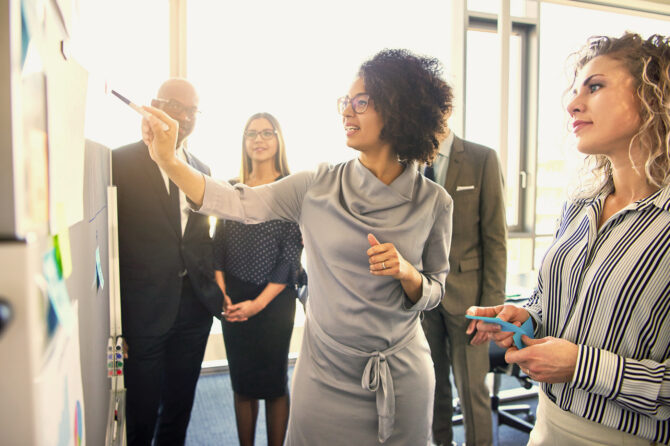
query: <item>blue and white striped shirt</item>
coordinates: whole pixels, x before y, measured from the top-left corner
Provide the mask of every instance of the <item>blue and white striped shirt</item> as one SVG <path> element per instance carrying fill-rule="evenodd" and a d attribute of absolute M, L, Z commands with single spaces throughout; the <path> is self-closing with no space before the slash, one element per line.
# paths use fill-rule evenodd
<path fill-rule="evenodd" d="M 537 286 L 526 307 L 537 322 L 536 337 L 551 336 L 568 340 L 578 345 L 579 352 L 572 382 L 557 384 L 542 384 L 542 391 L 561 408 L 592 421 L 660 443 L 670 443 L 670 185 L 644 199 L 631 204 L 614 215 L 598 230 L 598 223 L 608 191 L 595 198 L 572 201 L 564 205 L 555 237 L 541 264 Z"/>

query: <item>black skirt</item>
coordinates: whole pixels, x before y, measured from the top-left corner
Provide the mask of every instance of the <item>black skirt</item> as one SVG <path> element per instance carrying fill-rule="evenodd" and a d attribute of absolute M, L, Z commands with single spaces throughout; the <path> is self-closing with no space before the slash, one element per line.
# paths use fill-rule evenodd
<path fill-rule="evenodd" d="M 222 320 L 223 334 L 233 390 L 238 394 L 253 398 L 264 399 L 276 398 L 288 394 L 287 375 L 289 345 L 292 332 L 295 314 L 297 292 L 292 286 L 288 286 L 278 295 L 259 313 L 243 322 L 229 322 Z M 231 275 L 225 275 L 227 293 L 234 304 L 246 300 L 254 300 L 267 285 L 258 285 L 242 281 Z"/>

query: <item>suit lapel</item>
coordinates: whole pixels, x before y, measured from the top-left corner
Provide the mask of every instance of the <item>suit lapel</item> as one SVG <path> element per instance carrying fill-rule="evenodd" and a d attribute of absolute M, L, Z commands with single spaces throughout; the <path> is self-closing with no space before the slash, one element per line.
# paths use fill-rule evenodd
<path fill-rule="evenodd" d="M 454 195 L 460 170 L 460 164 L 462 160 L 464 152 L 463 140 L 455 136 L 454 137 L 451 152 L 449 158 L 449 164 L 447 172 L 447 177 L 445 183 L 445 188 L 449 194 L 453 197 Z"/>
<path fill-rule="evenodd" d="M 176 220 L 171 217 L 171 203 L 169 194 L 162 175 L 156 163 L 151 158 L 149 154 L 148 148 L 147 148 L 141 152 L 141 167 L 142 171 L 148 178 L 149 183 L 160 203 L 169 221 L 173 222 Z M 181 229 L 172 224 L 173 228 L 179 236 L 181 233 Z"/>

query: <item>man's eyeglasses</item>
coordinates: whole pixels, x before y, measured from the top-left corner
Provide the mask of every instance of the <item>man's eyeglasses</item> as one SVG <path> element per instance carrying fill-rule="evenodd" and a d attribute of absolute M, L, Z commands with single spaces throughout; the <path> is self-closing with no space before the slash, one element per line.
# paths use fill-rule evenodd
<path fill-rule="evenodd" d="M 353 110 L 356 114 L 360 114 L 364 113 L 367 109 L 370 101 L 370 95 L 366 93 L 360 93 L 351 98 L 350 99 L 348 95 L 340 98 L 337 101 L 337 106 L 339 114 L 343 114 L 350 103 Z"/>
<path fill-rule="evenodd" d="M 272 129 L 266 129 L 261 131 L 253 130 L 248 130 L 244 132 L 245 139 L 246 138 L 250 140 L 254 140 L 259 134 L 263 140 L 268 140 L 272 138 L 276 134 L 276 130 Z"/>
<path fill-rule="evenodd" d="M 160 104 L 161 104 L 161 108 L 169 114 L 179 114 L 183 113 L 190 118 L 194 118 L 197 114 L 201 113 L 198 108 L 194 106 L 190 107 L 186 106 L 177 100 L 175 99 L 153 99 Z"/>

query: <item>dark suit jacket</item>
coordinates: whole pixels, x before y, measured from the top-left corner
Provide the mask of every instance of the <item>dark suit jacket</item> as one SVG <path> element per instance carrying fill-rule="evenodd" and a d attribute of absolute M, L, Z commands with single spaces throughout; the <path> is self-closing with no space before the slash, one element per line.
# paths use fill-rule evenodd
<path fill-rule="evenodd" d="M 219 317 L 222 307 L 222 293 L 214 281 L 212 240 L 209 235 L 209 217 L 191 212 L 183 236 L 180 227 L 176 226 L 177 217 L 170 217 L 170 200 L 165 183 L 158 167 L 151 159 L 146 145 L 141 141 L 112 151 L 113 183 L 117 188 L 119 243 L 119 258 L 123 331 L 126 336 L 156 336 L 166 333 L 173 325 L 177 316 L 182 289 L 183 271 L 187 271 L 196 296 L 213 315 Z M 190 154 L 186 155 L 191 166 L 204 173 L 209 174 L 209 168 Z"/>
<path fill-rule="evenodd" d="M 505 298 L 506 267 L 507 263 L 506 244 L 507 233 L 503 189 L 503 179 L 500 164 L 496 152 L 489 148 L 455 137 L 452 146 L 446 180 L 444 187 L 453 199 L 453 219 L 451 248 L 449 258 L 451 269 L 446 279 L 445 296 L 441 304 L 451 314 L 464 314 L 467 308 L 474 305 L 489 306 L 501 304 Z"/>

